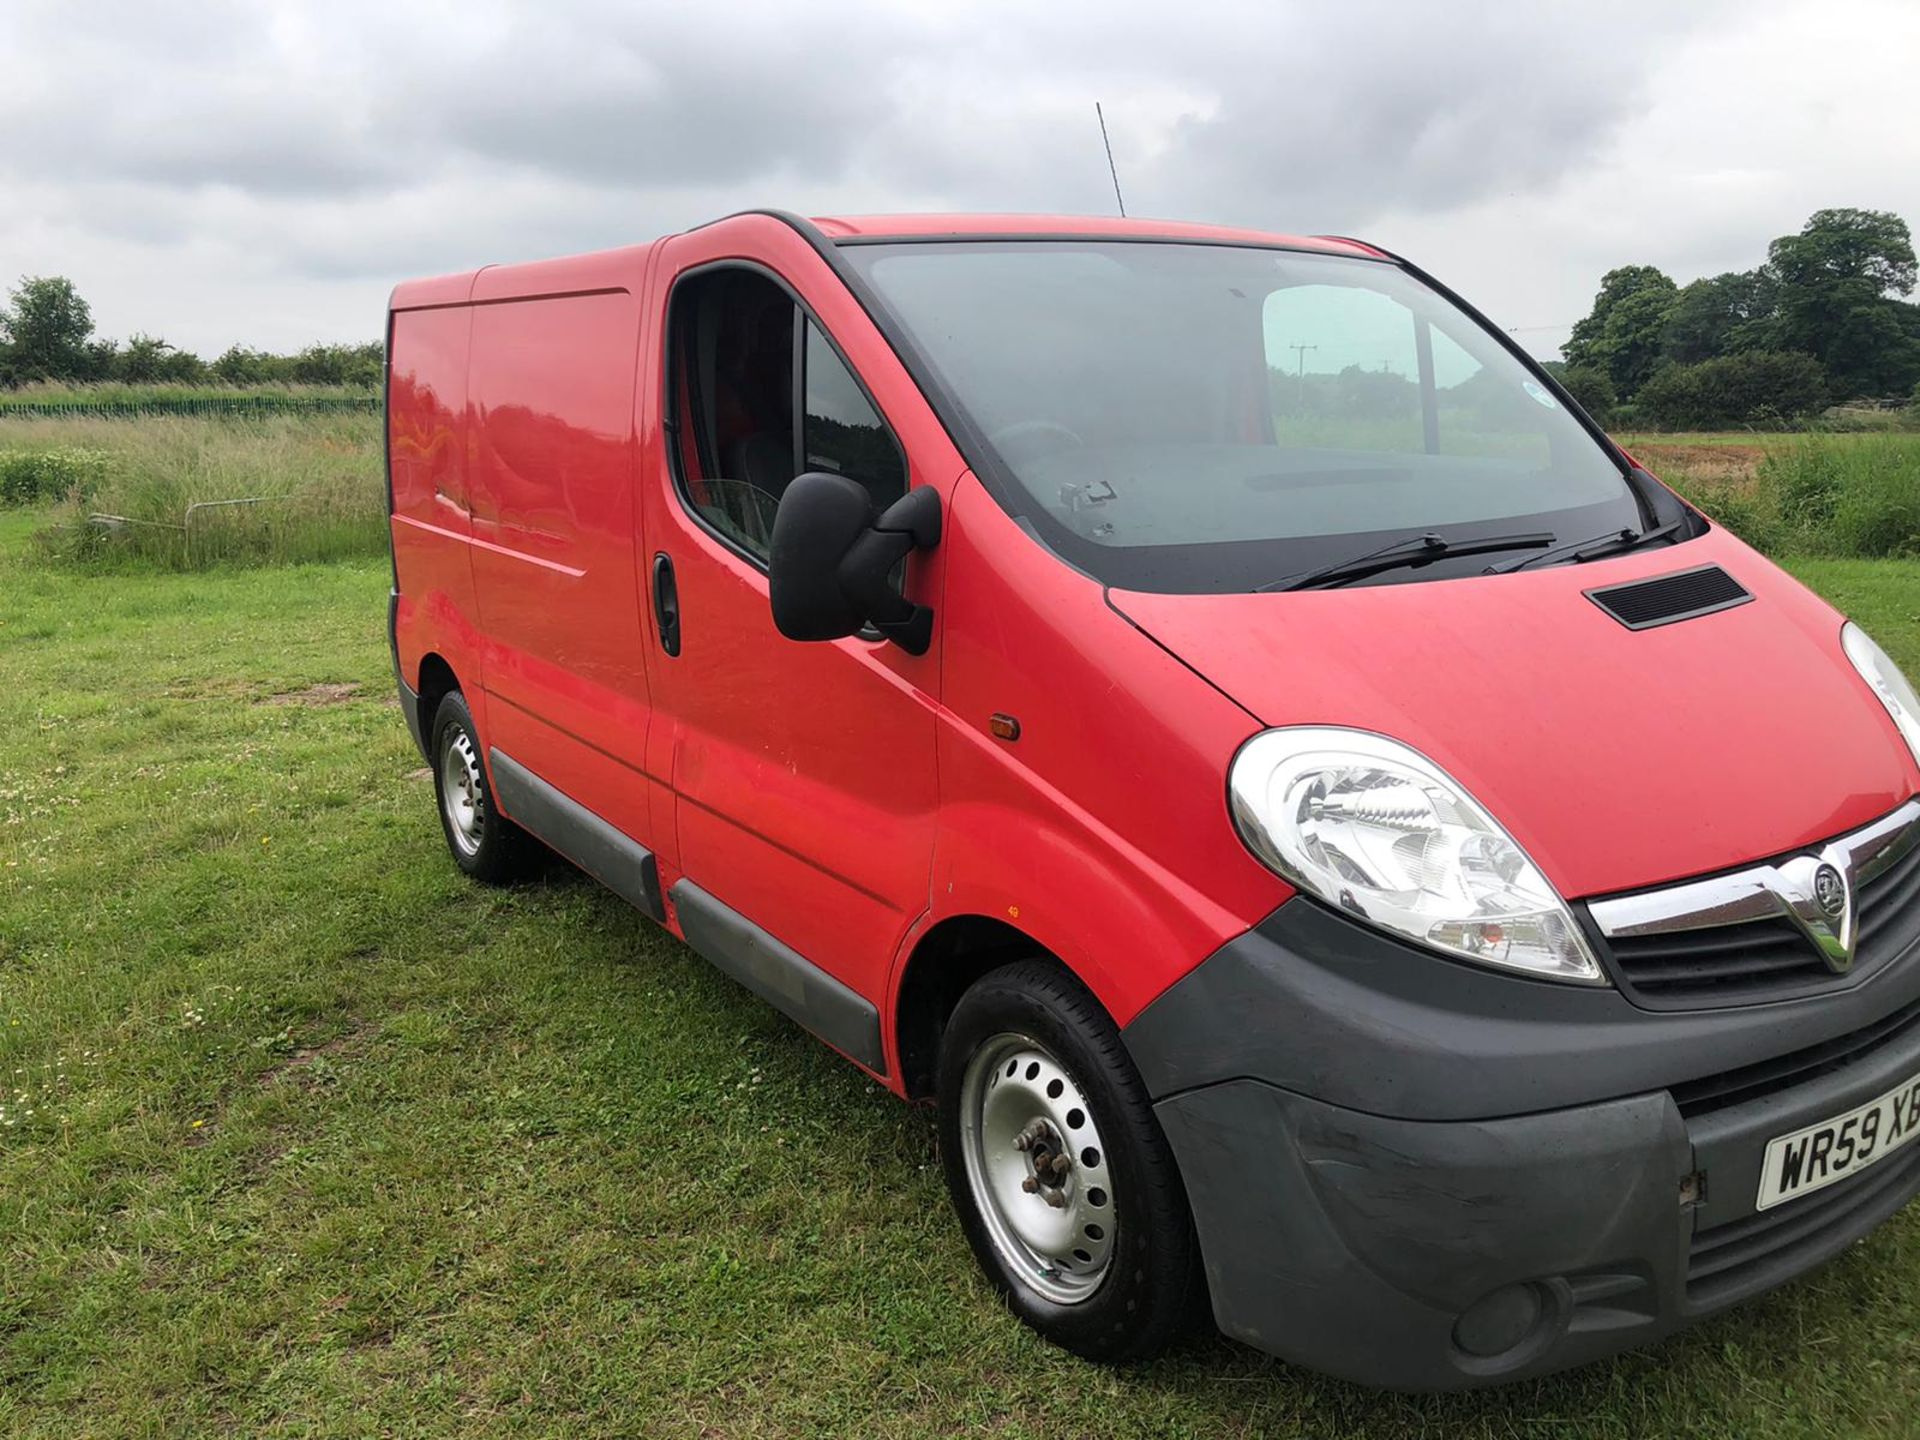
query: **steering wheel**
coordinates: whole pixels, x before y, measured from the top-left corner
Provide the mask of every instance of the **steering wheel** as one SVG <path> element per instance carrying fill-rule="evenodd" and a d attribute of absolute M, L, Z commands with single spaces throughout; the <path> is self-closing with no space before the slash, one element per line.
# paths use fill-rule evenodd
<path fill-rule="evenodd" d="M 1048 419 L 1030 419 L 1005 426 L 989 435 L 989 442 L 1004 452 L 1010 442 L 1017 446 L 1023 441 L 1036 440 L 1045 435 L 1052 434 L 1064 437 L 1073 448 L 1085 448 L 1085 441 L 1079 434 L 1063 424 Z M 1028 455 L 1048 453 L 1045 449 L 1036 450 L 1027 445 Z"/>

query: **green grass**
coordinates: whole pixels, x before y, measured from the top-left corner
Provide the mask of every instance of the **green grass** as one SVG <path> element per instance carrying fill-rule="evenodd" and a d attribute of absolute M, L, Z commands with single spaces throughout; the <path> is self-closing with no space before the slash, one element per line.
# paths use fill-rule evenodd
<path fill-rule="evenodd" d="M 1889 434 L 1911 436 L 1911 443 L 1920 443 L 1920 435 L 1910 431 L 1862 429 L 1858 430 L 1815 428 L 1799 430 L 1701 431 L 1622 431 L 1614 434 L 1614 439 L 1631 451 L 1641 447 L 1662 447 L 1673 446 L 1754 447 L 1770 451 L 1788 448 L 1809 438 L 1834 439 L 1846 442 L 1860 437 Z"/>
<path fill-rule="evenodd" d="M 1208 1336 L 1148 1367 L 1108 1373 L 1043 1345 L 1006 1316 L 977 1277 L 940 1185 L 931 1126 L 600 889 L 563 869 L 504 893 L 466 883 L 445 856 L 420 762 L 388 697 L 381 563 L 102 577 L 15 560 L 38 517 L 0 511 L 0 1433 L 11 1437 L 245 1435 L 863 1435 L 1403 1437 L 1911 1435 L 1920 1390 L 1920 1215 L 1900 1218 L 1816 1276 L 1654 1349 L 1551 1381 L 1470 1397 L 1407 1400 L 1361 1392 Z M 1819 561 L 1801 567 L 1911 666 L 1920 665 L 1920 564 Z"/>
<path fill-rule="evenodd" d="M 0 500 L 17 490 L 24 498 L 64 499 L 43 532 L 42 545 L 49 558 L 91 569 L 204 569 L 213 565 L 298 563 L 383 554 L 388 541 L 381 467 L 380 417 L 375 413 L 232 419 L 169 417 L 82 420 L 11 418 L 0 412 Z M 189 509 L 199 503 L 231 500 L 256 502 Z"/>
<path fill-rule="evenodd" d="M 1920 555 L 1920 434 L 1881 433 L 1780 435 L 1763 438 L 1691 435 L 1629 437 L 1623 442 L 1670 485 L 1749 542 L 1774 555 L 1823 555 L 1865 558 Z"/>

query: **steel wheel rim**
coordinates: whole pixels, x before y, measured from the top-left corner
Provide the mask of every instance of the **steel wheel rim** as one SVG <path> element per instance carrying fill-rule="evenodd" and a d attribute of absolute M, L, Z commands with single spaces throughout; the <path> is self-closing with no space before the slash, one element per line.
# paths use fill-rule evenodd
<path fill-rule="evenodd" d="M 1083 1303 L 1097 1291 L 1111 1268 L 1117 1229 L 1116 1209 L 1105 1146 L 1084 1091 L 1052 1052 L 1028 1035 L 1003 1032 L 984 1041 L 970 1058 L 961 1084 L 960 1115 L 962 1159 L 975 1205 L 993 1245 L 1008 1270 L 1045 1299 L 1062 1306 Z M 1043 1175 L 1037 1170 L 1065 1153 L 1068 1168 Z M 1048 1203 L 1051 1190 L 1060 1203 Z"/>
<path fill-rule="evenodd" d="M 458 729 L 450 739 L 441 766 L 441 788 L 442 806 L 453 842 L 463 855 L 472 856 L 478 852 L 484 835 L 485 811 L 479 762 L 470 734 Z"/>

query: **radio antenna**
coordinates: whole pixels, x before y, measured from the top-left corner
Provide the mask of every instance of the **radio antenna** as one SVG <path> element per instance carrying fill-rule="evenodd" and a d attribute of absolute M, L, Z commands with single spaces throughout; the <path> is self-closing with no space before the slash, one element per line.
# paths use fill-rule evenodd
<path fill-rule="evenodd" d="M 1099 124 L 1120 216 L 1125 219 L 1126 212 L 1108 135 L 1100 102 L 1096 101 L 1096 114 Z"/>

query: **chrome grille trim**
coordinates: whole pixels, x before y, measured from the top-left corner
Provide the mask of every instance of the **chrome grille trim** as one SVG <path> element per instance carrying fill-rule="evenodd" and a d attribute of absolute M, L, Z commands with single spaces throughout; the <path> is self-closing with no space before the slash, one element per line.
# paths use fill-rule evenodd
<path fill-rule="evenodd" d="M 1883 818 L 1811 852 L 1733 872 L 1638 893 L 1591 901 L 1586 907 L 1598 929 L 1610 939 L 1675 934 L 1782 918 L 1797 926 L 1837 974 L 1850 968 L 1856 941 L 1859 888 L 1893 867 L 1920 846 L 1920 800 L 1910 800 Z M 1813 883 L 1816 872 L 1830 864 L 1845 880 L 1845 913 L 1837 918 L 1822 911 Z"/>

